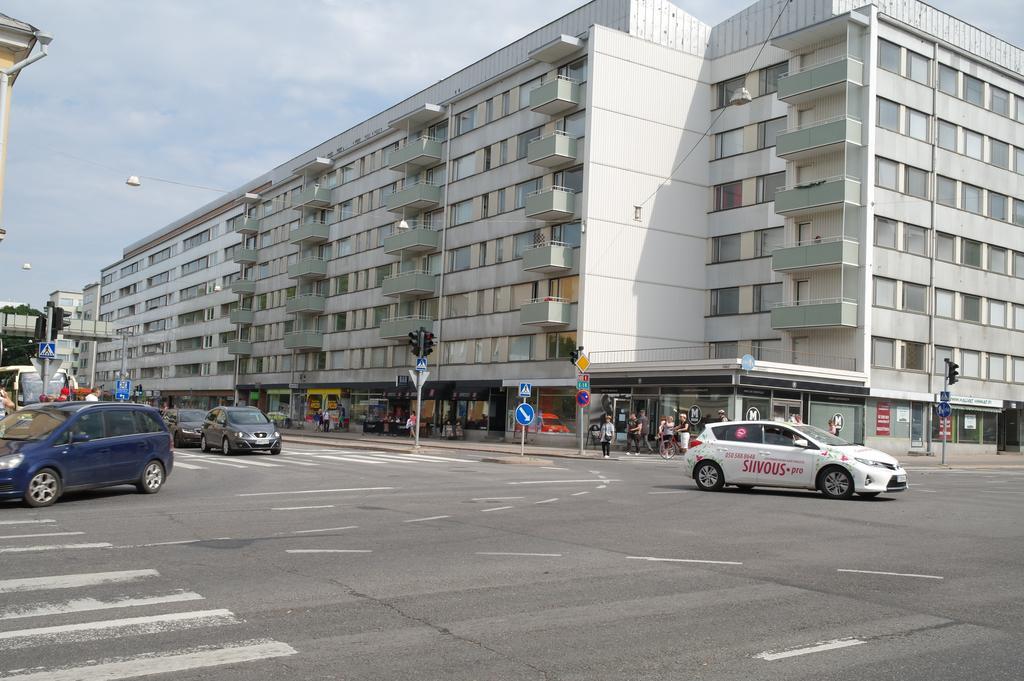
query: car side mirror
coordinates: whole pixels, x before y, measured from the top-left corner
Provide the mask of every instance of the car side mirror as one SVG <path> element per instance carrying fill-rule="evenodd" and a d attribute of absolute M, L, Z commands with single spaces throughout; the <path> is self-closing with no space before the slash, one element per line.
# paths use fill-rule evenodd
<path fill-rule="evenodd" d="M 92 438 L 86 433 L 73 433 L 71 437 L 71 442 L 72 444 L 88 442 Z"/>
<path fill-rule="evenodd" d="M 793 441 L 793 446 L 798 447 L 807 448 L 809 445 L 808 440 L 802 438 L 798 438 Z"/>

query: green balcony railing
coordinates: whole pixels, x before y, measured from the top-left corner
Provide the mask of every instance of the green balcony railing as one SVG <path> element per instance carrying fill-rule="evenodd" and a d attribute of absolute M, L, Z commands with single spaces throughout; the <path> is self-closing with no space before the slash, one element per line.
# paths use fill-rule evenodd
<path fill-rule="evenodd" d="M 254 314 L 253 310 L 245 308 L 235 308 L 229 311 L 229 319 L 230 323 L 235 324 L 251 325 L 254 320 Z"/>
<path fill-rule="evenodd" d="M 537 138 L 528 143 L 527 158 L 529 164 L 545 167 L 557 167 L 577 162 L 577 142 L 576 138 L 562 131 L 557 131 L 551 134 Z"/>
<path fill-rule="evenodd" d="M 301 330 L 291 332 L 285 335 L 284 340 L 284 348 L 289 349 L 314 350 L 321 350 L 323 346 L 323 333 L 316 330 Z"/>
<path fill-rule="evenodd" d="M 580 106 L 581 97 L 579 84 L 572 79 L 560 75 L 557 78 L 541 85 L 530 92 L 530 108 L 534 111 L 548 115 L 555 115 Z"/>
<path fill-rule="evenodd" d="M 314 257 L 300 260 L 288 266 L 288 277 L 294 279 L 323 279 L 326 275 L 326 261 L 322 258 Z"/>
<path fill-rule="evenodd" d="M 550 297 L 535 299 L 523 305 L 520 310 L 520 324 L 546 327 L 568 325 L 571 319 L 571 310 L 569 301 L 560 298 Z"/>
<path fill-rule="evenodd" d="M 790 329 L 836 327 L 857 327 L 858 305 L 856 300 L 839 298 L 782 303 L 771 310 L 771 323 L 773 329 Z"/>
<path fill-rule="evenodd" d="M 442 147 L 442 140 L 426 137 L 421 137 L 417 139 L 408 141 L 405 145 L 394 151 L 390 155 L 387 162 L 390 169 L 402 172 L 409 170 L 416 170 L 437 165 L 443 160 Z"/>
<path fill-rule="evenodd" d="M 772 269 L 776 271 L 786 271 L 832 267 L 842 265 L 857 266 L 859 259 L 859 243 L 852 239 L 837 237 L 835 238 L 821 239 L 776 249 L 772 253 Z"/>
<path fill-rule="evenodd" d="M 400 213 L 407 209 L 419 210 L 436 207 L 442 202 L 442 186 L 426 182 L 420 182 L 405 187 L 387 197 L 386 204 L 388 210 Z"/>
<path fill-rule="evenodd" d="M 538 191 L 527 196 L 525 207 L 525 213 L 526 217 L 547 221 L 554 221 L 567 219 L 573 217 L 575 210 L 575 194 L 573 190 L 563 187 L 552 187 Z"/>
<path fill-rule="evenodd" d="M 417 270 L 402 272 L 387 278 L 382 283 L 382 293 L 386 296 L 431 296 L 436 295 L 438 275 L 430 272 Z"/>
<path fill-rule="evenodd" d="M 553 273 L 567 270 L 573 268 L 573 249 L 570 245 L 559 242 L 548 242 L 533 246 L 524 251 L 522 257 L 523 270 L 536 272 Z"/>
<path fill-rule="evenodd" d="M 382 320 L 379 329 L 381 339 L 405 339 L 410 332 L 417 331 L 421 326 L 429 330 L 433 330 L 434 319 L 426 316 L 414 315 L 412 316 L 403 316 Z"/>
<path fill-rule="evenodd" d="M 390 255 L 400 254 L 404 252 L 415 253 L 431 253 L 440 250 L 441 236 L 440 231 L 426 227 L 417 226 L 417 224 L 410 224 L 409 229 L 398 229 L 384 240 L 384 252 Z"/>
<path fill-rule="evenodd" d="M 289 235 L 289 243 L 297 245 L 304 243 L 321 243 L 325 242 L 329 239 L 330 231 L 329 226 L 326 222 L 312 221 L 306 221 L 300 223 L 297 228 L 291 231 Z"/>
<path fill-rule="evenodd" d="M 848 82 L 860 86 L 863 82 L 864 66 L 862 62 L 849 56 L 843 56 L 823 63 L 810 65 L 779 79 L 777 95 L 778 99 L 790 103 L 798 103 L 829 94 L 842 88 Z"/>
<path fill-rule="evenodd" d="M 807 182 L 779 190 L 775 195 L 775 212 L 784 215 L 799 215 L 835 205 L 845 203 L 861 205 L 861 185 L 859 180 L 840 176 Z"/>
<path fill-rule="evenodd" d="M 860 145 L 862 141 L 862 128 L 861 121 L 847 116 L 843 116 L 789 130 L 776 137 L 776 156 L 790 160 L 805 158 L 835 148 L 839 145 L 845 143 Z"/>
<path fill-rule="evenodd" d="M 228 342 L 228 353 L 232 355 L 243 355 L 245 356 L 252 355 L 253 351 L 253 344 L 251 341 L 243 340 L 232 340 Z"/>
<path fill-rule="evenodd" d="M 286 311 L 289 313 L 323 313 L 325 308 L 326 297 L 316 294 L 300 294 L 291 299 L 286 302 Z"/>
<path fill-rule="evenodd" d="M 240 264 L 255 264 L 258 259 L 258 251 L 254 248 L 240 248 L 234 252 L 233 262 Z"/>

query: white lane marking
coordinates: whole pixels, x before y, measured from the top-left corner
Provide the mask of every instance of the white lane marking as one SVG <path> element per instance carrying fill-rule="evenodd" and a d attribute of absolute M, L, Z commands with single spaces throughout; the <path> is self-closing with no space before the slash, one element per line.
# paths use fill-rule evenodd
<path fill-rule="evenodd" d="M 72 588 L 122 582 L 129 582 L 148 577 L 154 577 L 159 575 L 158 571 L 151 569 L 138 570 L 86 573 L 14 579 L 0 581 L 0 593 L 7 593 Z"/>
<path fill-rule="evenodd" d="M 817 644 L 813 646 L 775 653 L 776 652 L 766 651 L 754 656 L 763 660 L 770 661 L 808 654 L 833 650 L 859 645 L 867 642 L 859 639 L 837 639 L 839 640 L 828 641 Z"/>
<path fill-rule="evenodd" d="M 86 533 L 80 531 L 72 531 L 68 532 L 36 533 L 32 534 L 12 535 L 0 535 L 0 540 L 45 537 L 82 535 Z"/>
<path fill-rule="evenodd" d="M 305 510 L 317 509 L 334 508 L 334 505 L 316 505 L 312 506 L 286 507 L 276 507 L 269 509 L 272 511 L 282 511 Z"/>
<path fill-rule="evenodd" d="M 406 520 L 402 522 L 408 523 L 412 523 L 423 522 L 427 521 L 445 519 L 451 517 L 447 515 L 439 515 L 437 516 L 428 517 L 413 519 Z"/>
<path fill-rule="evenodd" d="M 121 547 L 117 548 L 138 548 L 164 546 L 181 545 L 201 542 L 202 540 L 198 539 L 191 539 L 189 540 L 180 540 L 151 543 Z"/>
<path fill-rule="evenodd" d="M 33 552 L 52 550 L 67 550 L 78 549 L 101 548 L 111 548 L 113 544 L 105 542 L 99 543 L 65 544 L 63 545 L 47 545 L 19 547 L 0 548 L 0 553 L 10 553 Z"/>
<path fill-rule="evenodd" d="M 597 489 L 604 489 L 608 486 L 607 485 L 604 484 L 597 486 L 596 490 Z"/>
<path fill-rule="evenodd" d="M 57 521 L 53 519 L 35 519 L 31 520 L 10 520 L 0 521 L 0 525 L 36 524 L 53 523 Z"/>
<path fill-rule="evenodd" d="M 296 459 L 283 457 L 278 456 L 275 460 L 281 464 L 285 464 L 294 465 L 305 467 L 316 467 L 320 465 L 316 463 L 310 462 L 300 461 Z"/>
<path fill-rule="evenodd" d="M 572 493 L 571 496 L 579 496 L 588 494 L 590 492 L 584 491 L 579 491 L 581 492 Z"/>
<path fill-rule="evenodd" d="M 380 454 L 373 457 L 375 459 L 389 462 L 404 463 L 426 464 L 437 463 L 430 461 L 410 458 L 397 455 L 384 454 Z"/>
<path fill-rule="evenodd" d="M 315 533 L 346 530 L 352 529 L 356 529 L 359 527 L 354 525 L 350 526 L 347 526 L 306 530 L 293 531 L 293 534 L 302 534 Z"/>
<path fill-rule="evenodd" d="M 174 468 L 181 468 L 191 470 L 205 470 L 204 467 L 186 463 L 181 461 L 174 461 Z"/>
<path fill-rule="evenodd" d="M 494 507 L 483 509 L 481 509 L 481 512 L 488 512 L 504 510 L 515 508 L 512 506 L 500 506 L 498 507 Z"/>
<path fill-rule="evenodd" d="M 444 462 L 472 463 L 477 461 L 470 459 L 465 459 L 422 454 L 410 453 L 405 454 L 396 454 L 399 456 L 403 456 L 417 459 L 421 459 L 433 461 Z"/>
<path fill-rule="evenodd" d="M 657 491 L 647 492 L 651 495 L 674 494 L 680 494 L 685 493 L 689 490 L 672 490 L 670 491 Z"/>
<path fill-rule="evenodd" d="M 564 467 L 546 466 L 542 466 L 541 469 L 548 470 L 571 470 L 568 468 Z"/>
<path fill-rule="evenodd" d="M 1024 490 L 981 490 L 982 493 L 997 494 L 1024 494 Z"/>
<path fill-rule="evenodd" d="M 558 501 L 558 498 L 551 498 L 544 500 L 535 502 L 534 501 L 535 505 L 552 503 Z"/>
<path fill-rule="evenodd" d="M 107 601 L 90 598 L 75 599 L 53 604 L 41 604 L 33 606 L 16 607 L 0 610 L 0 620 L 9 620 L 81 612 L 136 607 L 190 601 L 205 600 L 200 594 L 192 592 L 179 592 L 167 595 L 139 598 L 122 597 Z"/>
<path fill-rule="evenodd" d="M 472 501 L 495 501 L 518 500 L 526 498 L 522 496 L 504 496 L 502 497 L 493 497 L 477 498 L 473 498 Z"/>
<path fill-rule="evenodd" d="M 80 636 L 85 632 L 99 632 L 104 630 L 137 628 L 139 633 L 155 633 L 183 626 L 187 628 L 225 624 L 235 624 L 239 622 L 232 612 L 226 609 L 191 611 L 109 620 L 105 620 L 0 632 L 0 648 L 22 647 L 3 643 L 22 639 L 43 637 L 51 639 L 66 634 L 79 634 L 73 638 L 77 641 L 87 640 Z"/>
<path fill-rule="evenodd" d="M 703 564 L 730 565 L 743 565 L 743 562 L 729 561 L 705 560 L 699 559 L 689 559 L 667 558 L 643 556 L 626 556 L 627 559 L 657 562 L 688 563 Z"/>
<path fill-rule="evenodd" d="M 550 553 L 530 553 L 508 552 L 476 552 L 476 555 L 491 556 L 515 556 L 538 557 L 562 557 L 562 554 Z"/>
<path fill-rule="evenodd" d="M 279 495 L 290 495 L 313 494 L 329 493 L 348 492 L 375 491 L 393 490 L 395 487 L 362 487 L 360 488 L 343 488 L 310 490 L 287 491 L 275 492 L 245 493 L 236 494 L 235 496 L 244 497 Z"/>
<path fill-rule="evenodd" d="M 257 461 L 250 458 L 247 458 L 239 460 L 246 465 L 250 465 L 260 467 L 280 467 L 279 464 L 270 463 L 261 461 Z"/>
<path fill-rule="evenodd" d="M 913 487 L 910 489 L 914 492 L 933 493 L 937 493 L 937 490 L 925 489 L 921 488 Z"/>
<path fill-rule="evenodd" d="M 285 553 L 300 554 L 334 553 L 358 553 L 363 554 L 368 553 L 372 553 L 372 550 L 335 549 L 288 549 Z"/>
<path fill-rule="evenodd" d="M 248 662 L 271 658 L 293 655 L 298 652 L 288 645 L 274 640 L 264 639 L 213 649 L 189 650 L 163 654 L 148 654 L 91 665 L 58 668 L 3 677 L 4 681 L 80 681 L 84 679 L 107 681 L 186 671 L 192 669 Z"/>
<path fill-rule="evenodd" d="M 388 462 L 365 458 L 358 458 L 342 456 L 324 455 L 315 455 L 316 458 L 346 462 L 355 463 L 368 463 L 373 464 L 386 465 Z"/>
<path fill-rule="evenodd" d="M 204 457 L 194 456 L 195 459 L 204 463 L 223 466 L 227 467 L 242 468 L 246 468 L 246 466 L 234 463 L 226 462 Z"/>
<path fill-rule="evenodd" d="M 848 569 L 837 569 L 838 572 L 853 573 L 868 574 L 890 576 L 910 577 L 940 580 L 944 579 L 944 577 L 940 576 L 920 574 L 877 571 Z"/>
<path fill-rule="evenodd" d="M 519 481 L 505 483 L 509 485 L 524 485 L 547 484 L 560 484 L 583 483 L 598 482 L 596 483 L 618 482 L 621 480 L 615 479 L 596 478 L 594 479 L 555 480 L 527 481 Z"/>

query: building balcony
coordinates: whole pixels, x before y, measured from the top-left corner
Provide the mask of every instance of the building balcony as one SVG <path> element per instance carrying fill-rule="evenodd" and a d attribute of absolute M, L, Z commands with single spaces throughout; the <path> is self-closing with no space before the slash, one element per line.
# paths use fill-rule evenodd
<path fill-rule="evenodd" d="M 564 326 L 570 323 L 571 316 L 570 303 L 564 299 L 550 296 L 529 301 L 520 308 L 520 324 L 529 325 L 544 327 Z"/>
<path fill-rule="evenodd" d="M 235 308 L 229 311 L 229 321 L 233 324 L 251 325 L 254 320 L 254 314 L 253 310 L 245 308 Z"/>
<path fill-rule="evenodd" d="M 436 165 L 442 162 L 443 158 L 441 140 L 428 137 L 421 137 L 415 140 L 410 140 L 402 147 L 392 152 L 388 160 L 388 167 L 393 170 L 404 172 L 410 171 L 414 172 L 418 170 Z"/>
<path fill-rule="evenodd" d="M 860 206 L 861 202 L 861 185 L 858 179 L 840 176 L 802 183 L 779 190 L 775 196 L 775 212 L 787 216 L 796 216 L 812 213 L 822 209 L 847 203 Z"/>
<path fill-rule="evenodd" d="M 526 217 L 547 221 L 557 221 L 571 218 L 575 212 L 575 193 L 570 189 L 562 187 L 551 187 L 534 193 L 527 196 L 525 211 Z"/>
<path fill-rule="evenodd" d="M 842 92 L 848 82 L 860 86 L 863 82 L 864 66 L 862 62 L 849 56 L 843 56 L 838 58 L 818 64 L 806 66 L 801 70 L 779 79 L 777 95 L 778 99 L 789 104 L 798 104 L 822 97 Z"/>
<path fill-rule="evenodd" d="M 772 270 L 777 271 L 792 271 L 831 268 L 843 265 L 857 266 L 859 262 L 859 243 L 851 239 L 839 237 L 801 243 L 793 246 L 778 248 L 772 252 Z"/>
<path fill-rule="evenodd" d="M 771 323 L 773 329 L 798 329 L 832 327 L 857 327 L 858 305 L 855 300 L 842 298 L 826 299 L 782 303 L 771 310 Z"/>
<path fill-rule="evenodd" d="M 393 297 L 403 296 L 418 297 L 432 296 L 436 294 L 438 275 L 425 271 L 408 271 L 386 278 L 382 284 L 383 295 Z"/>
<path fill-rule="evenodd" d="M 312 330 L 303 330 L 290 332 L 284 336 L 284 346 L 286 349 L 307 350 L 322 350 L 323 344 L 323 333 L 314 329 Z"/>
<path fill-rule="evenodd" d="M 573 267 L 573 248 L 567 244 L 559 242 L 551 242 L 536 245 L 524 251 L 522 257 L 523 271 L 550 273 L 563 272 Z"/>
<path fill-rule="evenodd" d="M 862 121 L 846 116 L 841 116 L 789 130 L 776 138 L 776 155 L 787 160 L 797 160 L 834 150 L 847 143 L 862 145 Z"/>
<path fill-rule="evenodd" d="M 241 355 L 248 356 L 253 354 L 253 344 L 251 341 L 243 340 L 232 340 L 228 342 L 228 353 L 232 355 Z"/>
<path fill-rule="evenodd" d="M 413 316 L 406 316 L 387 319 L 382 321 L 379 328 L 381 338 L 390 340 L 397 339 L 406 339 L 409 333 L 417 331 L 421 326 L 432 332 L 434 321 L 431 317 L 415 315 Z"/>
<path fill-rule="evenodd" d="M 233 257 L 234 262 L 239 264 L 254 265 L 258 260 L 258 250 L 254 248 L 239 248 L 235 253 Z"/>
<path fill-rule="evenodd" d="M 240 278 L 232 281 L 229 285 L 230 290 L 234 293 L 239 294 L 254 294 L 256 289 L 256 282 L 251 279 Z"/>
<path fill-rule="evenodd" d="M 579 84 L 573 80 L 559 75 L 559 77 L 534 89 L 530 93 L 530 108 L 534 111 L 547 115 L 556 115 L 578 107 L 581 100 Z"/>
<path fill-rule="evenodd" d="M 409 229 L 399 229 L 384 240 L 384 252 L 390 255 L 399 255 L 404 252 L 422 254 L 440 251 L 441 231 L 411 223 Z"/>
<path fill-rule="evenodd" d="M 420 182 L 408 186 L 390 195 L 386 200 L 386 207 L 390 212 L 403 213 L 406 209 L 413 210 L 420 210 L 438 207 L 442 200 L 442 186 L 424 182 Z"/>
<path fill-rule="evenodd" d="M 286 306 L 287 313 L 314 313 L 318 314 L 324 312 L 326 299 L 325 297 L 317 294 L 301 294 L 287 301 Z"/>
<path fill-rule="evenodd" d="M 258 233 L 260 225 L 260 221 L 258 218 L 247 216 L 243 216 L 235 219 L 232 223 L 232 230 L 237 233 L 245 235 L 254 235 Z"/>
<path fill-rule="evenodd" d="M 540 137 L 529 142 L 527 152 L 528 163 L 538 166 L 553 168 L 571 164 L 577 162 L 577 139 L 561 131 L 557 131 L 554 133 Z"/>
<path fill-rule="evenodd" d="M 302 190 L 295 199 L 292 207 L 295 209 L 301 209 L 304 207 L 311 207 L 323 208 L 331 206 L 330 194 L 330 190 L 326 188 L 315 186 L 309 186 Z"/>
<path fill-rule="evenodd" d="M 296 245 L 300 245 L 304 243 L 315 244 L 323 243 L 329 240 L 329 224 L 317 221 L 305 221 L 300 223 L 298 227 L 290 232 L 289 237 L 289 243 Z"/>
<path fill-rule="evenodd" d="M 308 257 L 288 266 L 288 277 L 292 279 L 307 280 L 318 280 L 326 278 L 326 261 L 318 257 Z"/>

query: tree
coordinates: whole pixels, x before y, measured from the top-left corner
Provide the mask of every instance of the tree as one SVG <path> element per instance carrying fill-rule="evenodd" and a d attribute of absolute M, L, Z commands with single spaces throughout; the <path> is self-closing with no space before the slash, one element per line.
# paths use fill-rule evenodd
<path fill-rule="evenodd" d="M 2 357 L 0 357 L 0 365 L 8 366 L 31 365 L 31 357 L 35 354 L 36 348 L 33 342 L 36 339 L 5 334 L 0 334 L 0 344 L 2 344 Z M 17 306 L 6 306 L 0 309 L 0 313 L 39 316 L 41 312 L 27 305 L 19 305 Z"/>

